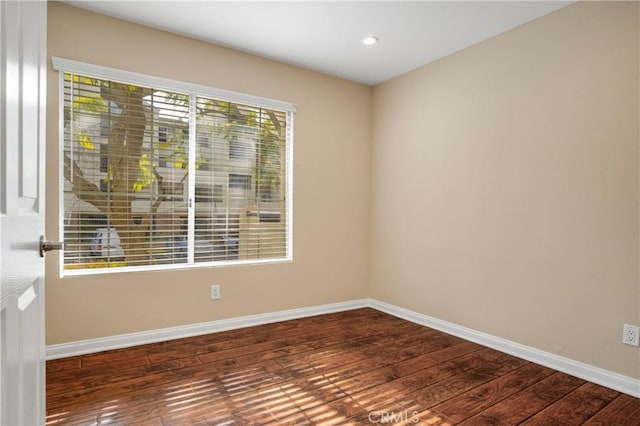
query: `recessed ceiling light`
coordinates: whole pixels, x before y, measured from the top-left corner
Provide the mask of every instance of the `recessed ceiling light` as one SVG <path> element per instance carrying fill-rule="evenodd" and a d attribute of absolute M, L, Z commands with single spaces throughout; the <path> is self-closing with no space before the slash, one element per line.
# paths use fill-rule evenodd
<path fill-rule="evenodd" d="M 363 44 L 368 45 L 373 45 L 377 43 L 378 43 L 379 39 L 377 37 L 373 36 L 366 36 L 362 41 Z"/>

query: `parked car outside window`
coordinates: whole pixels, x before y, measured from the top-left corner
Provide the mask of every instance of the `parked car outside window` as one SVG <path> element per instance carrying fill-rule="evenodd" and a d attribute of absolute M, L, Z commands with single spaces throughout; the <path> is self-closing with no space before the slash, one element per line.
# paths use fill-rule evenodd
<path fill-rule="evenodd" d="M 90 243 L 91 255 L 103 258 L 108 258 L 114 260 L 124 260 L 124 251 L 120 244 L 120 239 L 115 228 L 97 228 L 95 233 Z"/>

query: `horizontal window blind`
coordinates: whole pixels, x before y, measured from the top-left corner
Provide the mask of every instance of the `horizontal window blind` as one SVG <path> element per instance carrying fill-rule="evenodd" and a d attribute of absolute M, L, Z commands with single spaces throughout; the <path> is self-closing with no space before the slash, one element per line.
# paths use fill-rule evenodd
<path fill-rule="evenodd" d="M 227 190 L 222 202 L 195 202 L 195 241 L 214 241 L 213 260 L 234 256 L 244 259 L 258 259 L 279 258 L 286 256 L 286 240 L 287 218 L 285 212 L 285 169 L 282 162 L 286 160 L 286 113 L 253 106 L 233 103 L 205 97 L 196 97 L 196 163 L 195 178 L 196 186 L 212 188 L 218 185 Z M 208 260 L 204 257 L 195 257 L 196 262 Z"/>
<path fill-rule="evenodd" d="M 61 70 L 62 204 L 61 226 L 65 244 L 63 252 L 63 275 L 105 271 L 186 267 L 197 265 L 221 265 L 286 260 L 291 258 L 290 158 L 292 139 L 292 112 L 190 92 L 123 82 L 119 80 Z"/>

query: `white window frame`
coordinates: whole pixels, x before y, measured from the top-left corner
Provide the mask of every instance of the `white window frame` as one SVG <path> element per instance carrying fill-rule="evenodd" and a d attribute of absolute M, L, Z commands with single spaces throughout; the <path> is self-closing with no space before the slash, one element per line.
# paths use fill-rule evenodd
<path fill-rule="evenodd" d="M 269 259 L 256 259 L 221 261 L 194 263 L 194 257 L 195 211 L 195 175 L 189 174 L 189 187 L 188 201 L 189 205 L 188 254 L 188 261 L 184 264 L 150 265 L 108 268 L 82 269 L 64 269 L 64 251 L 59 251 L 59 277 L 113 273 L 187 269 L 207 267 L 220 267 L 293 262 L 293 116 L 296 111 L 296 106 L 289 102 L 277 100 L 170 79 L 56 57 L 51 57 L 53 68 L 59 72 L 59 136 L 60 148 L 64 143 L 64 73 L 78 74 L 97 78 L 187 94 L 190 98 L 190 123 L 189 142 L 190 150 L 195 150 L 196 139 L 195 122 L 195 101 L 198 96 L 219 99 L 240 104 L 247 104 L 286 112 L 286 151 L 285 174 L 286 253 L 284 257 Z M 62 242 L 64 235 L 64 168 L 63 149 L 59 148 L 59 214 L 58 239 Z M 195 156 L 189 156 L 190 168 L 195 167 Z"/>

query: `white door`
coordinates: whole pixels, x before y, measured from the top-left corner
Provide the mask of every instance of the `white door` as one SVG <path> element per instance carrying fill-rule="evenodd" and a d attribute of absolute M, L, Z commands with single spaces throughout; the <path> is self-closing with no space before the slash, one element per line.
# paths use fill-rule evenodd
<path fill-rule="evenodd" d="M 17 2 L 0 0 L 0 130 L 1 145 L 0 154 L 0 417 L 0 425 L 43 425 L 45 421 L 44 305 L 44 261 L 39 255 L 39 240 L 44 230 L 44 124 L 46 57 L 46 2 Z"/>

